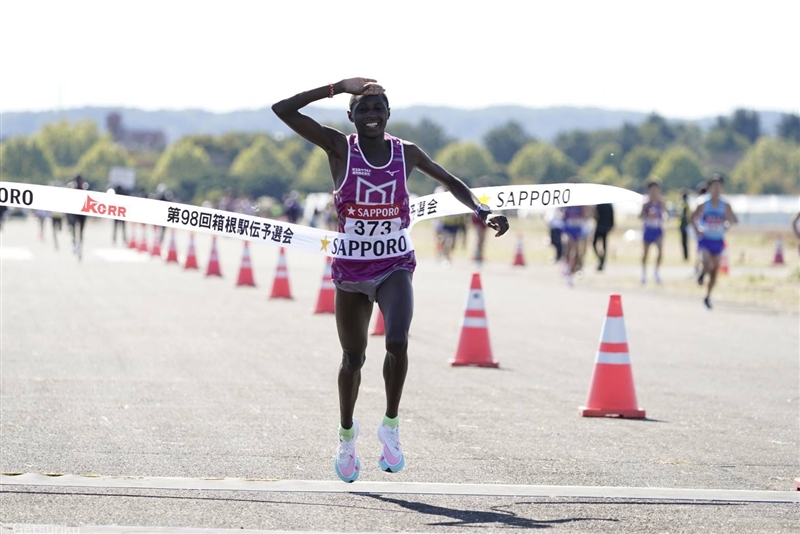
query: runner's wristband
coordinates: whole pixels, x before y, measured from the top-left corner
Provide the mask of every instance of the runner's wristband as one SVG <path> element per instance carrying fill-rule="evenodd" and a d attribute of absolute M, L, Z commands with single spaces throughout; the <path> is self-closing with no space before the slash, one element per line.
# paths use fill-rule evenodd
<path fill-rule="evenodd" d="M 484 204 L 480 204 L 475 210 L 475 215 L 481 220 L 485 222 L 489 215 L 493 213 L 491 209 L 488 205 Z M 481 217 L 481 214 L 485 212 L 486 214 L 486 218 Z"/>

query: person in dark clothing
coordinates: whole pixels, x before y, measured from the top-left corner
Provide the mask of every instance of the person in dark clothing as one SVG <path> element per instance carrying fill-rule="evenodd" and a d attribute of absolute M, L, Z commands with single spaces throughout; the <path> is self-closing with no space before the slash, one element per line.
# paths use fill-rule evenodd
<path fill-rule="evenodd" d="M 295 225 L 302 215 L 302 208 L 298 199 L 298 191 L 292 191 L 285 200 L 284 205 L 284 213 L 287 221 Z"/>
<path fill-rule="evenodd" d="M 121 228 L 122 244 L 124 247 L 127 243 L 125 220 L 121 219 L 114 219 L 113 224 L 113 228 L 112 241 L 115 246 L 117 242 L 117 232 L 118 228 Z M 115 194 L 122 195 L 127 195 L 130 193 L 122 186 L 118 184 L 115 188 L 110 190 L 109 192 L 113 191 Z"/>
<path fill-rule="evenodd" d="M 683 253 L 683 258 L 685 262 L 689 260 L 688 243 L 688 228 L 690 224 L 689 217 L 690 219 L 691 210 L 688 198 L 688 190 L 684 189 L 681 191 L 682 199 L 680 225 L 681 242 Z"/>
<path fill-rule="evenodd" d="M 593 249 L 599 260 L 598 271 L 603 271 L 607 253 L 607 239 L 608 233 L 614 228 L 614 213 L 612 204 L 601 204 L 596 206 L 595 212 L 597 221 L 593 241 Z M 602 247 L 602 254 L 598 249 L 598 242 L 600 242 Z"/>
<path fill-rule="evenodd" d="M 84 227 L 86 220 L 86 215 L 72 214 L 67 215 L 69 226 L 70 224 L 73 244 L 73 253 L 77 255 L 78 259 L 82 260 Z M 77 174 L 74 180 L 67 184 L 68 188 L 88 191 L 90 188 L 88 183 L 84 181 L 81 175 Z"/>

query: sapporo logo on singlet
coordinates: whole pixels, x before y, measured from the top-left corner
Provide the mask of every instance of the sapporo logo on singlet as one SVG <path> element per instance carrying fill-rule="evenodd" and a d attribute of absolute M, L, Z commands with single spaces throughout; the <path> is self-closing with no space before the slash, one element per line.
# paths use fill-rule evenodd
<path fill-rule="evenodd" d="M 357 178 L 356 185 L 356 203 L 364 205 L 394 204 L 395 195 L 397 183 L 393 180 L 379 185 L 371 183 L 361 178 Z"/>
<path fill-rule="evenodd" d="M 91 198 L 88 194 L 87 197 L 83 207 L 82 207 L 81 212 L 98 214 L 101 215 L 107 215 L 121 217 L 126 217 L 126 208 L 123 206 L 119 206 L 101 203 Z"/>

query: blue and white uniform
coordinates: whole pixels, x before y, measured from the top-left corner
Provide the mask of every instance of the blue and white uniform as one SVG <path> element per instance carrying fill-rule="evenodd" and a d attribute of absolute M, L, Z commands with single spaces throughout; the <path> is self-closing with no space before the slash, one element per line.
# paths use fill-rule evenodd
<path fill-rule="evenodd" d="M 663 236 L 663 210 L 661 202 L 647 202 L 644 207 L 644 229 L 643 236 L 645 244 L 650 244 L 655 242 Z"/>
<path fill-rule="evenodd" d="M 703 212 L 699 222 L 700 229 L 702 230 L 704 235 L 698 242 L 699 248 L 708 250 L 712 255 L 719 255 L 725 247 L 724 239 L 726 216 L 726 202 L 720 197 L 717 206 L 713 206 L 711 198 L 709 197 L 704 201 L 703 208 Z"/>

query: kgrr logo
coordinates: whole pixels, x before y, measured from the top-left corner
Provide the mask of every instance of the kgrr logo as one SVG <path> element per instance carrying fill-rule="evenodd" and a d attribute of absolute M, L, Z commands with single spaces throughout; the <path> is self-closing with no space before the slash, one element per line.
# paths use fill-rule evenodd
<path fill-rule="evenodd" d="M 122 206 L 109 205 L 98 202 L 87 195 L 87 198 L 84 205 L 81 210 L 82 212 L 121 217 L 126 217 L 126 208 Z"/>

